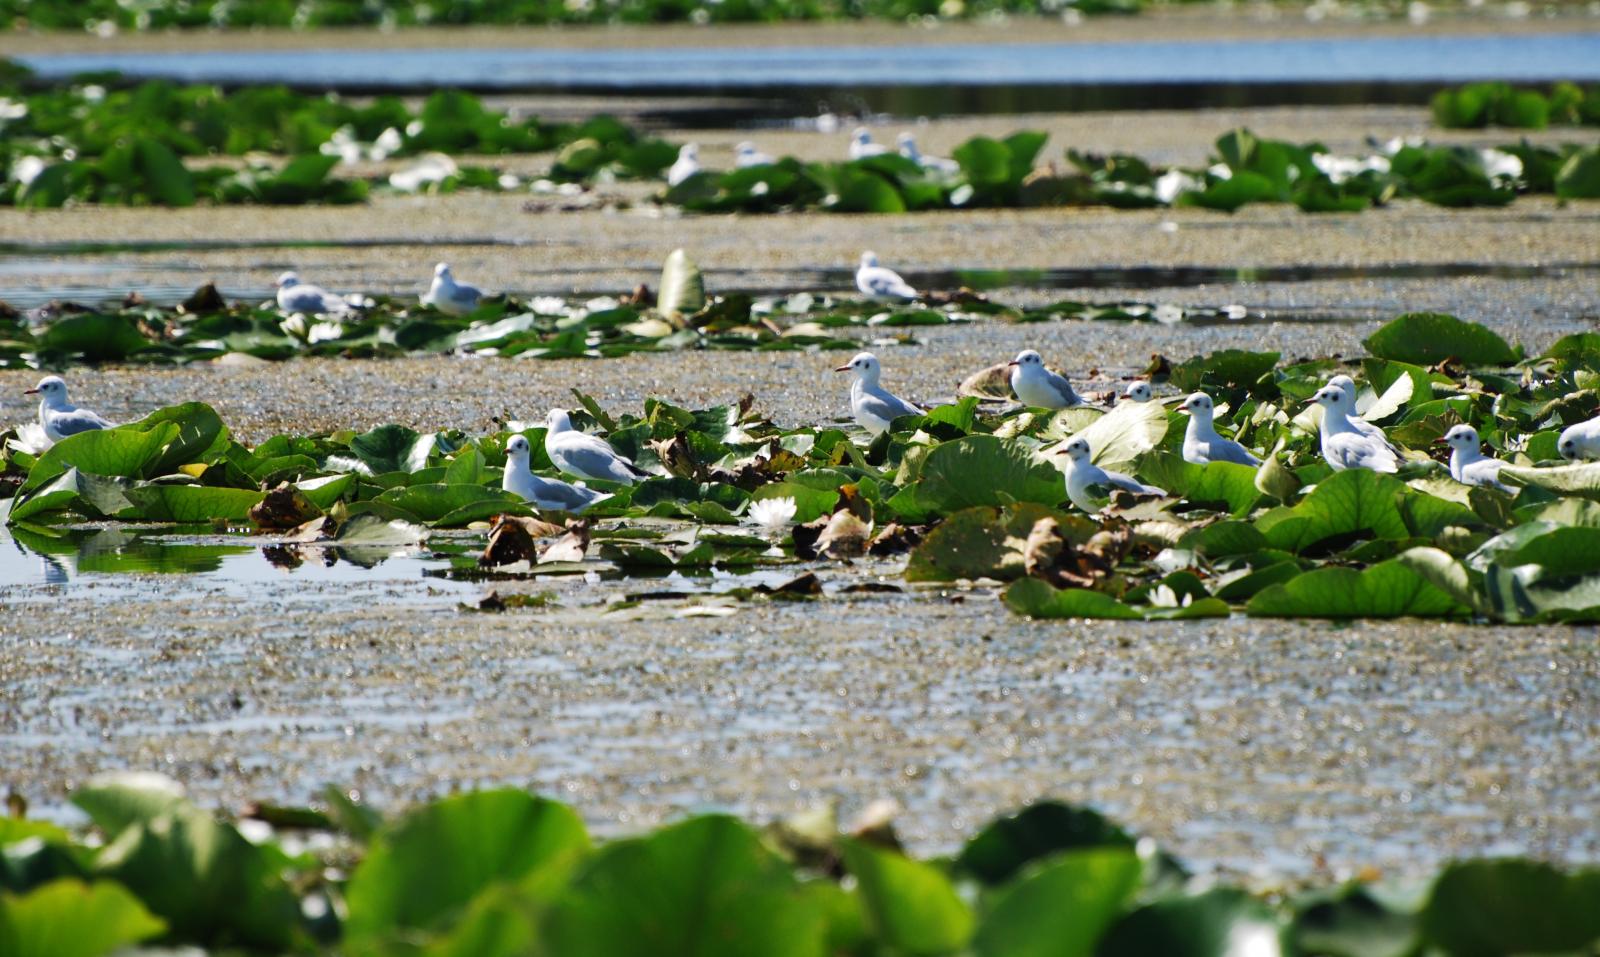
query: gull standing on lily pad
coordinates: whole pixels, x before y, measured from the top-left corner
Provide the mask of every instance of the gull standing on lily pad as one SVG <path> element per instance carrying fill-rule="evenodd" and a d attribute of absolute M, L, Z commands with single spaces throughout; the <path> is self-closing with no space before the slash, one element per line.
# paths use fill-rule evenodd
<path fill-rule="evenodd" d="M 1452 448 L 1448 469 L 1453 479 L 1465 485 L 1493 487 L 1509 493 L 1515 491 L 1499 481 L 1499 473 L 1504 462 L 1482 455 L 1480 435 L 1470 425 L 1460 424 L 1449 429 L 1441 440 Z"/>
<path fill-rule="evenodd" d="M 276 297 L 279 309 L 285 313 L 303 313 L 308 315 L 327 314 L 342 314 L 350 311 L 350 304 L 345 298 L 331 293 L 318 286 L 303 282 L 296 272 L 289 271 L 281 274 L 276 281 L 277 290 Z"/>
<path fill-rule="evenodd" d="M 1337 386 L 1329 385 L 1319 390 L 1312 399 L 1324 408 L 1321 430 L 1321 448 L 1324 458 L 1335 471 L 1357 468 L 1389 473 L 1398 472 L 1399 459 L 1380 429 L 1375 436 L 1358 430 L 1349 417 L 1353 402 L 1352 394 Z"/>
<path fill-rule="evenodd" d="M 692 142 L 681 145 L 677 158 L 667 172 L 667 182 L 670 188 L 677 186 L 702 170 L 698 159 L 698 144 Z"/>
<path fill-rule="evenodd" d="M 1340 374 L 1330 378 L 1326 384 L 1329 387 L 1339 388 L 1348 396 L 1347 417 L 1352 427 L 1362 434 L 1380 439 L 1393 451 L 1393 447 L 1380 427 L 1364 420 L 1356 411 L 1356 402 L 1358 391 L 1354 380 L 1348 375 Z"/>
<path fill-rule="evenodd" d="M 1600 415 L 1569 427 L 1560 433 L 1557 445 L 1559 454 L 1567 460 L 1600 459 Z"/>
<path fill-rule="evenodd" d="M 912 287 L 896 272 L 879 264 L 878 258 L 874 252 L 867 251 L 862 254 L 855 279 L 858 290 L 865 296 L 875 299 L 899 301 L 914 301 L 918 296 L 917 290 Z"/>
<path fill-rule="evenodd" d="M 545 449 L 552 462 L 561 472 L 587 479 L 631 485 L 648 475 L 627 458 L 619 454 L 605 440 L 574 429 L 567 410 L 553 408 L 548 415 Z"/>
<path fill-rule="evenodd" d="M 864 352 L 857 355 L 848 363 L 835 369 L 836 372 L 850 372 L 853 376 L 850 391 L 851 412 L 856 422 L 874 436 L 887 431 L 894 419 L 901 416 L 922 414 L 922 410 L 911 403 L 892 394 L 880 386 L 881 365 L 873 354 Z"/>
<path fill-rule="evenodd" d="M 580 514 L 592 505 L 613 497 L 608 493 L 603 493 L 557 480 L 547 479 L 533 474 L 529 465 L 531 449 L 528 439 L 522 435 L 514 435 L 506 445 L 507 462 L 504 467 L 502 489 L 516 494 L 539 509 L 564 511 Z"/>
<path fill-rule="evenodd" d="M 751 141 L 742 141 L 735 148 L 735 168 L 744 168 L 773 165 L 775 161 L 771 155 L 759 151 Z"/>
<path fill-rule="evenodd" d="M 1142 380 L 1137 380 L 1128 384 L 1123 393 L 1123 398 L 1127 400 L 1141 403 L 1151 401 L 1153 397 L 1153 391 L 1149 382 Z"/>
<path fill-rule="evenodd" d="M 1045 367 L 1040 354 L 1030 349 L 1021 351 L 1009 364 L 1009 381 L 1013 391 L 1024 405 L 1035 408 L 1060 409 L 1081 405 L 1083 401 L 1065 377 Z"/>
<path fill-rule="evenodd" d="M 1084 438 L 1074 438 L 1055 454 L 1068 456 L 1069 460 L 1065 471 L 1067 493 L 1070 500 L 1086 513 L 1097 514 L 1102 507 L 1091 492 L 1101 488 L 1108 493 L 1112 489 L 1121 489 L 1138 494 L 1153 495 L 1167 495 L 1166 490 L 1145 484 L 1125 474 L 1106 470 L 1092 462 L 1090 446 Z"/>
<path fill-rule="evenodd" d="M 1214 424 L 1214 402 L 1209 396 L 1199 391 L 1191 394 L 1179 408 L 1190 415 L 1181 452 L 1184 460 L 1193 464 L 1205 465 L 1216 461 L 1229 462 L 1255 467 L 1261 462 L 1241 444 L 1216 432 Z"/>
<path fill-rule="evenodd" d="M 420 301 L 450 315 L 458 316 L 467 314 L 477 307 L 483 294 L 477 286 L 457 282 L 448 263 L 441 262 L 436 265 L 430 288 Z"/>
<path fill-rule="evenodd" d="M 85 432 L 114 428 L 113 424 L 93 411 L 77 407 L 69 401 L 67 387 L 62 377 L 48 376 L 41 379 L 34 389 L 26 390 L 24 394 L 41 396 L 38 412 L 40 425 L 50 442 L 58 442 L 69 436 Z"/>
<path fill-rule="evenodd" d="M 851 139 L 848 149 L 848 158 L 853 161 L 875 156 L 885 155 L 890 152 L 889 148 L 873 141 L 870 131 L 865 127 L 857 127 L 852 133 Z"/>

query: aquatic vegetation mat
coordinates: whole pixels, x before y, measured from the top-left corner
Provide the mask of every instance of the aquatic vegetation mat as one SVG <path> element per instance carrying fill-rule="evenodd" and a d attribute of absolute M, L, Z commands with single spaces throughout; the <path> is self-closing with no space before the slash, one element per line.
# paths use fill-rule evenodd
<path fill-rule="evenodd" d="M 988 822 L 952 857 L 920 860 L 902 850 L 890 817 L 873 816 L 844 832 L 827 808 L 757 827 L 728 815 L 702 813 L 633 837 L 596 842 L 573 807 L 510 787 L 456 794 L 387 818 L 351 792 L 329 787 L 318 807 L 251 806 L 238 820 L 223 820 L 189 802 L 176 782 L 158 775 L 123 775 L 94 778 L 72 798 L 90 824 L 77 833 L 21 816 L 0 820 L 0 944 L 9 957 L 97 957 L 137 944 L 269 953 L 448 954 L 500 957 L 537 953 L 809 955 L 870 954 L 1082 955 L 1233 954 L 1245 940 L 1252 955 L 1406 953 L 1456 954 L 1582 952 L 1600 940 L 1600 870 L 1564 870 L 1520 857 L 1450 863 L 1430 880 L 1401 883 L 1367 878 L 1267 897 L 1236 887 L 1194 882 L 1180 861 L 1091 809 L 1045 800 Z"/>
<path fill-rule="evenodd" d="M 466 315 L 451 315 L 418 302 L 358 296 L 343 313 L 311 316 L 284 312 L 275 302 L 227 301 L 216 288 L 207 285 L 176 306 L 164 307 L 136 300 L 111 308 L 59 302 L 28 312 L 0 304 L 0 367 L 58 368 L 110 362 L 177 364 L 242 356 L 274 361 L 303 356 L 374 358 L 437 354 L 555 359 L 615 357 L 643 351 L 853 349 L 860 344 L 850 336 L 870 331 L 910 337 L 918 327 L 982 321 L 1033 322 L 1080 320 L 1218 323 L 1259 320 L 1262 316 L 1237 305 L 1211 308 L 1129 301 L 1101 302 L 1065 301 L 1029 308 L 991 301 L 975 293 L 930 294 L 926 303 L 897 306 L 802 292 L 785 296 L 707 295 L 698 269 L 689 261 L 664 270 L 662 293 L 573 300 L 554 296 L 489 298 Z"/>
<path fill-rule="evenodd" d="M 526 190 L 523 179 L 486 165 L 457 163 L 456 157 L 554 152 L 546 179 L 551 183 L 592 184 L 622 179 L 661 180 L 678 156 L 679 145 L 647 135 L 609 116 L 560 125 L 489 109 L 470 93 L 436 91 L 415 112 L 394 96 L 359 102 L 268 86 L 230 90 L 152 80 L 128 87 L 85 82 L 38 92 L 0 79 L 0 205 L 47 209 L 78 203 L 139 205 L 359 203 L 375 191 Z M 1132 154 L 1103 155 L 1075 145 L 1064 151 L 1065 165 L 1045 158 L 1046 134 L 1023 130 L 1002 138 L 975 136 L 954 149 L 950 160 L 888 153 L 844 162 L 806 162 L 790 157 L 725 171 L 702 170 L 659 192 L 655 202 L 700 213 L 814 210 L 848 213 L 898 213 L 946 209 L 1088 206 L 1135 208 L 1191 206 L 1230 211 L 1252 203 L 1292 203 L 1306 212 L 1353 212 L 1409 198 L 1450 207 L 1506 205 L 1522 194 L 1552 194 L 1561 199 L 1600 198 L 1600 145 L 1508 143 L 1492 150 L 1395 140 L 1358 157 L 1333 154 L 1321 144 L 1267 140 L 1240 128 L 1216 139 L 1214 160 L 1204 168 L 1162 168 Z M 1466 125 L 1495 120 L 1507 111 L 1490 93 L 1471 87 L 1441 94 L 1435 110 Z M 413 163 L 384 176 L 350 176 L 341 169 L 350 163 L 409 156 Z M 1561 110 L 1589 109 L 1591 96 Z M 1506 102 L 1533 102 L 1509 91 Z"/>
<path fill-rule="evenodd" d="M 451 156 L 556 152 L 548 177 L 557 182 L 582 182 L 600 176 L 654 178 L 673 162 L 677 148 L 603 114 L 581 123 L 552 123 L 486 108 L 475 95 L 450 90 L 437 91 L 413 111 L 399 97 L 385 96 L 357 103 L 332 95 L 310 95 L 271 85 L 225 91 L 217 86 L 148 81 L 129 87 L 85 82 L 35 93 L 0 81 L 0 205 L 58 207 L 71 202 L 189 207 L 197 202 L 287 204 L 362 202 L 372 187 L 405 192 L 508 188 L 521 183 L 485 166 L 458 166 Z M 388 176 L 369 180 L 334 175 L 342 162 L 415 157 L 417 162 Z M 198 164 L 185 159 L 236 157 L 238 162 Z M 269 161 L 270 156 L 290 156 L 287 162 Z"/>
<path fill-rule="evenodd" d="M 1291 203 L 1307 213 L 1355 212 L 1408 198 L 1448 207 L 1503 206 L 1522 194 L 1543 193 L 1566 199 L 1600 198 L 1600 145 L 1538 146 L 1525 142 L 1488 149 L 1399 141 L 1381 145 L 1365 156 L 1339 156 L 1317 143 L 1298 144 L 1262 138 L 1240 128 L 1217 138 L 1212 163 L 1204 169 L 1162 168 L 1132 154 L 1104 154 L 1068 148 L 1065 168 L 1038 162 L 1047 135 L 1024 131 L 1002 139 L 977 136 L 953 150 L 954 168 L 939 169 L 893 153 L 844 162 L 804 162 L 788 156 L 766 165 L 697 174 L 662 194 L 662 202 L 702 212 L 775 212 L 800 209 L 852 213 L 900 213 L 923 210 L 1000 207 L 1105 206 L 1116 208 L 1199 207 L 1230 212 L 1252 203 Z"/>
<path fill-rule="evenodd" d="M 1563 433 L 1600 413 L 1600 336 L 1574 334 L 1533 358 L 1483 327 L 1437 313 L 1399 316 L 1369 337 L 1360 363 L 1317 360 L 1284 365 L 1277 354 L 1229 351 L 1173 362 L 1158 356 L 1146 372 L 1158 388 L 1209 394 L 1239 440 L 1263 459 L 1261 466 L 1195 461 L 1186 453 L 1186 416 L 1162 400 L 1048 410 L 1018 406 L 995 369 L 975 372 L 952 403 L 898 417 L 880 434 L 830 423 L 784 428 L 760 416 L 753 396 L 710 409 L 685 409 L 652 397 L 639 414 L 610 412 L 576 390 L 574 419 L 644 473 L 634 484 L 590 480 L 603 497 L 579 518 L 537 508 L 501 486 L 511 439 L 525 435 L 533 472 L 556 477 L 545 426 L 513 422 L 484 437 L 387 425 L 370 431 L 277 436 L 252 448 L 235 441 L 213 409 L 199 402 L 157 411 L 139 422 L 49 442 L 31 425 L 3 436 L 3 480 L 16 486 L 7 519 L 22 544 L 69 538 L 82 522 L 186 523 L 280 535 L 285 545 L 419 544 L 441 528 L 489 531 L 486 547 L 454 545 L 453 575 L 526 578 L 581 572 L 656 574 L 677 569 L 752 569 L 903 555 L 908 583 L 978 582 L 999 590 L 1012 611 L 1037 618 L 1348 617 L 1426 616 L 1513 622 L 1600 620 L 1600 565 L 1577 556 L 1600 554 L 1600 461 L 1600 441 Z M 1360 407 L 1396 448 L 1394 470 L 1332 469 L 1318 440 L 1320 405 L 1307 405 L 1331 377 L 1349 371 L 1365 381 Z M 1500 459 L 1497 474 L 1465 484 L 1435 457 L 1442 437 L 1468 424 Z M 1069 493 L 1061 451 L 1082 441 L 1095 467 L 1127 472 L 1146 485 L 1137 495 L 1109 487 Z"/>
<path fill-rule="evenodd" d="M 1440 91 L 1430 102 L 1435 123 L 1441 127 L 1458 129 L 1496 127 L 1543 130 L 1550 126 L 1600 126 L 1600 86 L 1584 88 L 1569 82 L 1554 84 L 1546 93 L 1536 89 L 1518 88 L 1503 82 L 1469 84 Z"/>

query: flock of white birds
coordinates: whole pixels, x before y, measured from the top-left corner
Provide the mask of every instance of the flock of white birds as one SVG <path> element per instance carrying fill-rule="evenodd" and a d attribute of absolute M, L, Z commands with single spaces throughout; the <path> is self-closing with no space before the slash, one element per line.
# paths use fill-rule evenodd
<path fill-rule="evenodd" d="M 1380 427 L 1361 418 L 1356 411 L 1356 384 L 1350 376 L 1333 376 L 1312 398 L 1321 408 L 1321 453 L 1332 470 L 1360 469 L 1396 473 L 1403 458 Z M 649 475 L 599 437 L 575 429 L 566 410 L 552 409 L 548 415 L 544 449 L 558 471 L 578 479 L 630 485 Z M 575 483 L 541 477 L 531 471 L 528 439 L 518 434 L 508 444 L 502 486 L 539 508 L 579 513 L 611 496 Z M 922 414 L 923 408 L 890 392 L 881 383 L 882 365 L 875 355 L 864 351 L 834 371 L 851 373 L 850 408 L 853 420 L 874 438 L 888 430 L 897 417 Z M 1195 391 L 1177 407 L 1189 415 L 1181 456 L 1190 463 L 1229 462 L 1254 467 L 1262 463 L 1256 452 L 1216 431 L 1214 398 Z M 1120 489 L 1142 494 L 1165 495 L 1166 491 L 1094 464 L 1092 449 L 1083 438 L 1074 438 L 1055 452 L 1068 458 L 1064 469 L 1069 500 L 1089 513 L 1101 508 L 1095 494 Z M 1039 352 L 1023 349 L 1009 364 L 1009 385 L 1024 407 L 1055 410 L 1087 404 L 1065 376 L 1046 367 Z M 39 394 L 38 423 L 51 444 L 78 433 L 113 427 L 104 417 L 71 403 L 65 381 L 57 376 L 46 376 L 28 394 Z M 1498 479 L 1503 462 L 1483 455 L 1479 434 L 1468 424 L 1452 427 L 1443 439 L 1452 448 L 1448 471 L 1457 482 L 1508 489 Z M 285 314 L 340 315 L 354 310 L 351 300 L 302 281 L 290 271 L 277 280 L 277 303 Z M 920 293 L 895 271 L 880 264 L 874 252 L 864 252 L 856 273 L 857 290 L 872 299 L 906 302 L 918 299 Z M 448 264 L 439 263 L 422 302 L 458 316 L 474 309 L 484 294 L 477 287 L 456 281 Z M 1558 450 L 1565 459 L 1600 459 L 1600 416 L 1565 429 L 1558 438 Z M 1150 382 L 1135 381 L 1122 391 L 1122 401 L 1149 402 L 1155 397 Z"/>
<path fill-rule="evenodd" d="M 911 132 L 899 133 L 896 149 L 874 141 L 871 132 L 865 127 L 857 127 L 851 135 L 847 149 L 847 158 L 852 161 L 895 153 L 925 169 L 951 175 L 959 170 L 959 164 L 950 159 L 923 154 Z M 669 187 L 675 187 L 704 170 L 700 162 L 698 144 L 691 142 L 681 146 L 676 160 L 668 170 L 666 179 Z M 735 145 L 734 168 L 741 169 L 771 165 L 778 162 L 773 156 L 759 150 L 753 142 L 744 141 Z"/>

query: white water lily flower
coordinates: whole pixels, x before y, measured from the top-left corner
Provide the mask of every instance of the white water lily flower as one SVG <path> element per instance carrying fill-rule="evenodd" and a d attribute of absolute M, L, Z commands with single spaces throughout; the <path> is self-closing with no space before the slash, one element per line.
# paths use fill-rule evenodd
<path fill-rule="evenodd" d="M 1148 596 L 1149 603 L 1154 607 L 1172 608 L 1187 607 L 1192 603 L 1193 593 L 1185 593 L 1180 601 L 1174 590 L 1169 585 L 1161 584 L 1151 591 Z"/>
<path fill-rule="evenodd" d="M 24 118 L 28 113 L 28 107 L 26 103 L 21 101 L 15 101 L 5 97 L 0 97 L 0 120 L 10 120 Z"/>
<path fill-rule="evenodd" d="M 1203 190 L 1204 186 L 1199 179 L 1182 170 L 1172 169 L 1157 179 L 1154 185 L 1155 196 L 1164 204 L 1169 205 L 1175 202 L 1178 197 L 1184 193 Z"/>
<path fill-rule="evenodd" d="M 307 320 L 305 314 L 296 312 L 292 314 L 279 323 L 280 330 L 287 336 L 304 341 L 307 334 Z"/>
<path fill-rule="evenodd" d="M 15 428 L 18 435 L 7 440 L 7 446 L 12 449 L 37 456 L 45 451 L 53 444 L 38 422 L 20 423 Z"/>
<path fill-rule="evenodd" d="M 568 311 L 566 302 L 562 298 L 554 296 L 538 296 L 529 301 L 528 305 L 532 312 L 542 315 L 565 315 Z"/>
<path fill-rule="evenodd" d="M 321 321 L 311 326 L 307 333 L 306 340 L 308 344 L 315 344 L 319 342 L 340 339 L 345 333 L 345 328 L 342 323 L 334 321 Z"/>
<path fill-rule="evenodd" d="M 459 173 L 459 166 L 448 156 L 441 153 L 428 153 L 421 157 L 415 164 L 390 175 L 389 182 L 394 188 L 409 192 L 417 192 L 427 187 L 437 185 L 446 179 Z"/>
<path fill-rule="evenodd" d="M 35 156 L 25 156 L 18 159 L 14 164 L 11 171 L 11 178 L 25 188 L 47 168 L 47 164 L 42 158 Z"/>
<path fill-rule="evenodd" d="M 1331 182 L 1338 184 L 1370 170 L 1380 173 L 1387 173 L 1390 169 L 1390 161 L 1386 156 L 1376 155 L 1360 158 L 1318 153 L 1311 157 L 1313 165 L 1320 171 L 1327 175 Z"/>
<path fill-rule="evenodd" d="M 1520 178 L 1523 172 L 1523 164 L 1519 157 L 1499 150 L 1493 148 L 1480 150 L 1479 155 L 1487 176 L 1492 179 L 1514 180 Z"/>
<path fill-rule="evenodd" d="M 375 160 L 381 160 L 400 150 L 403 145 L 403 139 L 400 131 L 392 127 L 388 127 L 380 134 L 373 143 L 369 155 Z"/>
<path fill-rule="evenodd" d="M 774 534 L 783 532 L 794 520 L 797 510 L 796 500 L 791 497 L 774 497 L 753 502 L 746 517 L 747 521 L 760 527 L 763 531 Z"/>
<path fill-rule="evenodd" d="M 1156 321 L 1165 325 L 1177 324 L 1184 319 L 1184 310 L 1178 305 L 1168 303 L 1159 305 L 1154 311 L 1153 316 Z"/>

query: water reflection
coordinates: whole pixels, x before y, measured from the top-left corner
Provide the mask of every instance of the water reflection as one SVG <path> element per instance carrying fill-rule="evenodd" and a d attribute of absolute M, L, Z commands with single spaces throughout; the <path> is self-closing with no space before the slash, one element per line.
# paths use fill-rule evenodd
<path fill-rule="evenodd" d="M 139 528 L 0 526 L 0 588 L 35 586 L 70 586 L 88 579 L 115 580 L 119 577 L 151 587 L 149 576 L 203 576 L 206 585 L 260 597 L 261 586 L 276 584 L 329 583 L 392 584 L 398 582 L 417 582 L 446 562 L 425 549 L 384 546 L 330 546 L 284 543 L 263 544 L 240 536 L 217 536 L 208 528 L 162 527 L 159 531 Z M 4 506 L 0 502 L 0 523 L 4 523 Z"/>

